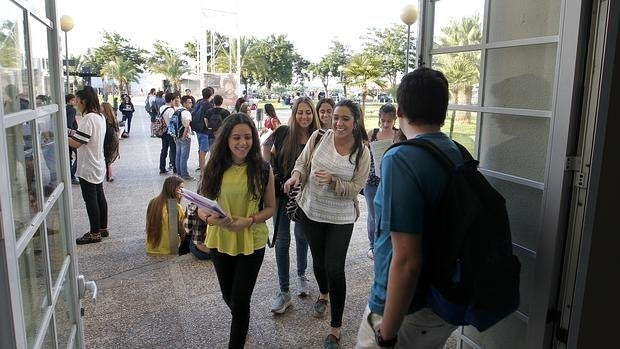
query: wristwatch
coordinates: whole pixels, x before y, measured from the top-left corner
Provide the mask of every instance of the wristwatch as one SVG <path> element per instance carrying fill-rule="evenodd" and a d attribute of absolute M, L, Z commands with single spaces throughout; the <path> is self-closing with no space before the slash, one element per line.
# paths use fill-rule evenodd
<path fill-rule="evenodd" d="M 396 345 L 397 341 L 397 336 L 395 335 L 392 339 L 386 340 L 382 337 L 380 330 L 380 328 L 379 327 L 375 333 L 376 344 L 377 342 L 378 347 L 393 347 Z"/>

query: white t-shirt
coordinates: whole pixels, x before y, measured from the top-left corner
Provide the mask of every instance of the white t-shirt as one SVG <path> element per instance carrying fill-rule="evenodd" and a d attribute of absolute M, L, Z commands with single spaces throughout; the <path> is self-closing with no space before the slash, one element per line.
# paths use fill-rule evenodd
<path fill-rule="evenodd" d="M 94 184 L 98 184 L 103 182 L 105 176 L 106 168 L 104 154 L 104 141 L 106 129 L 106 125 L 104 117 L 100 114 L 96 113 L 86 113 L 78 123 L 78 128 L 72 137 L 73 140 L 82 144 L 77 150 L 77 167 L 76 176 Z"/>
<path fill-rule="evenodd" d="M 166 104 L 162 105 L 164 106 L 161 106 L 159 111 L 163 118 L 166 123 L 167 124 L 168 124 L 172 115 L 174 114 L 175 108 L 170 106 Z M 165 109 L 165 113 L 164 111 Z"/>

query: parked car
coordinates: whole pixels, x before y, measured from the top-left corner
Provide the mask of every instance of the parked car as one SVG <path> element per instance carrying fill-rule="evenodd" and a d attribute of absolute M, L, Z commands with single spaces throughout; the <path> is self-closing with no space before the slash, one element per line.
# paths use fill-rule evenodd
<path fill-rule="evenodd" d="M 392 103 L 393 101 L 393 99 L 386 93 L 379 93 L 377 96 L 377 100 L 381 103 Z"/>

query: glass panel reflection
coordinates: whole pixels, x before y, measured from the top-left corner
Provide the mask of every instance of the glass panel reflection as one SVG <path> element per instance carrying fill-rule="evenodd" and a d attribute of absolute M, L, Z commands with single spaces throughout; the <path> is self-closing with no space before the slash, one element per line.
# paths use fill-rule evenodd
<path fill-rule="evenodd" d="M 47 117 L 41 118 L 37 120 L 39 135 L 39 140 L 41 147 L 41 154 L 40 165 L 42 172 L 42 179 L 44 191 L 44 197 L 48 198 L 57 185 L 58 181 L 59 167 L 59 163 L 54 128 L 57 113 Z"/>
<path fill-rule="evenodd" d="M 61 224 L 63 211 L 62 208 L 62 196 L 54 204 L 46 218 L 47 234 L 49 253 L 51 274 L 52 278 L 52 283 L 55 284 L 59 275 L 66 256 L 68 256 L 68 252 L 65 243 L 65 236 L 66 232 Z"/>
<path fill-rule="evenodd" d="M 66 348 L 69 341 L 72 328 L 77 325 L 74 317 L 74 313 L 71 309 L 72 297 L 70 286 L 66 278 L 62 281 L 60 293 L 56 303 L 55 312 L 56 323 L 59 348 Z"/>
<path fill-rule="evenodd" d="M 475 157 L 476 126 L 479 113 L 454 110 L 448 110 L 447 113 L 444 125 L 442 126 L 441 131 L 465 147 Z"/>
<path fill-rule="evenodd" d="M 555 72 L 556 54 L 556 44 L 547 44 L 488 50 L 483 106 L 520 108 L 542 110 L 551 110 Z"/>
<path fill-rule="evenodd" d="M 490 184 L 502 194 L 506 201 L 506 206 L 510 222 L 513 243 L 518 244 L 536 252 L 540 226 L 541 216 L 542 194 L 544 191 L 491 177 L 487 177 Z"/>
<path fill-rule="evenodd" d="M 37 199 L 37 172 L 35 169 L 32 142 L 32 123 L 28 122 L 23 124 L 15 126 L 6 130 L 9 169 L 14 221 L 15 223 L 16 237 L 19 238 L 30 221 L 39 210 Z"/>
<path fill-rule="evenodd" d="M 25 33 L 23 17 L 23 11 L 11 2 L 3 2 L 2 9 L 0 12 L 0 52 L 3 52 L 0 56 L 0 87 L 3 91 L 3 99 L 4 113 L 9 114 L 25 109 L 31 108 L 29 97 L 28 82 L 28 73 L 26 63 L 26 54 Z"/>
<path fill-rule="evenodd" d="M 52 101 L 51 84 L 49 69 L 48 31 L 51 29 L 36 20 L 33 19 L 30 21 L 31 25 L 31 29 L 32 65 L 34 77 L 34 94 L 36 97 L 36 105 L 39 106 L 50 104 L 53 102 L 57 104 L 57 101 Z"/>
<path fill-rule="evenodd" d="M 480 51 L 465 52 L 446 54 L 442 54 L 433 56 L 433 68 L 442 71 L 449 83 L 450 93 L 449 104 L 474 105 L 478 105 L 478 88 L 480 80 Z"/>
<path fill-rule="evenodd" d="M 493 1 L 490 3 L 489 30 L 489 42 L 529 38 L 542 36 L 557 35 L 559 30 L 560 0 L 531 0 L 509 1 Z"/>
<path fill-rule="evenodd" d="M 484 0 L 470 0 L 466 1 L 458 0 L 443 0 L 435 2 L 434 32 L 433 45 L 434 48 L 461 46 L 467 45 L 480 44 L 482 40 L 482 21 L 480 15 L 484 13 Z"/>
<path fill-rule="evenodd" d="M 489 329 L 481 333 L 471 326 L 464 327 L 464 335 L 469 338 L 481 347 L 486 348 L 519 349 L 526 348 L 525 343 L 527 324 L 513 314 L 510 316 L 504 319 Z"/>
<path fill-rule="evenodd" d="M 36 336 L 36 332 L 40 325 L 44 313 L 49 305 L 47 295 L 46 281 L 47 277 L 45 267 L 45 263 L 40 234 L 42 227 L 31 240 L 19 258 L 18 262 L 22 301 L 25 323 L 27 337 L 27 341 L 30 346 L 34 343 Z"/>
<path fill-rule="evenodd" d="M 49 325 L 48 326 L 44 340 L 42 345 L 41 348 L 48 349 L 54 349 L 55 347 L 54 342 L 53 325 L 53 321 L 50 321 Z"/>
<path fill-rule="evenodd" d="M 47 1 L 45 0 L 28 0 L 26 1 L 32 5 L 33 5 L 35 11 L 39 14 L 43 16 L 44 16 L 47 14 L 46 9 L 46 5 Z"/>
<path fill-rule="evenodd" d="M 544 181 L 545 168 L 547 155 L 547 147 L 549 136 L 550 119 L 543 118 L 484 113 L 481 128 L 481 144 L 480 157 L 481 167 L 495 171 L 509 174 L 541 182 Z"/>

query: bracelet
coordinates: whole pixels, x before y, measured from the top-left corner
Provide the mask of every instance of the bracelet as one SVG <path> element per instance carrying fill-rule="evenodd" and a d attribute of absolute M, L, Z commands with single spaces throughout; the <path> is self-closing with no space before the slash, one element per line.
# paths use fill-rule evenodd
<path fill-rule="evenodd" d="M 250 226 L 256 224 L 257 222 L 256 216 L 254 215 L 250 216 L 250 217 L 252 220 L 251 224 L 250 225 Z"/>

